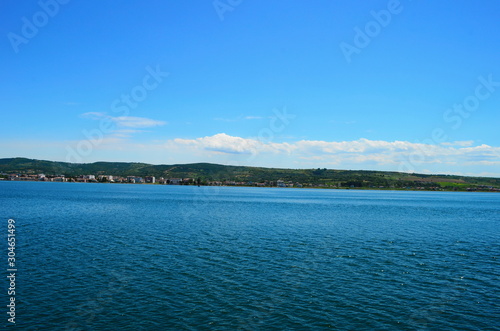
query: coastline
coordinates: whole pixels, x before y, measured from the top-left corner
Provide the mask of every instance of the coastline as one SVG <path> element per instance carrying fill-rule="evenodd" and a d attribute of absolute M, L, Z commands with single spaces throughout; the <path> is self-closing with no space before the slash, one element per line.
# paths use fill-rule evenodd
<path fill-rule="evenodd" d="M 85 184 L 126 185 L 168 186 L 179 187 L 214 187 L 237 188 L 258 188 L 281 189 L 285 190 L 288 189 L 300 189 L 309 190 L 314 189 L 321 190 L 344 191 L 381 191 L 385 192 L 389 191 L 400 192 L 446 192 L 451 193 L 455 192 L 460 193 L 500 193 L 500 189 L 492 188 L 494 189 L 483 189 L 457 190 L 438 188 L 434 189 L 394 188 L 389 187 L 385 188 L 357 187 L 353 188 L 349 187 L 328 187 L 316 186 L 294 187 L 263 186 L 251 185 L 208 185 L 186 184 L 171 184 L 149 183 L 110 182 L 105 182 L 91 181 L 87 182 L 65 181 L 50 181 L 44 180 L 40 181 L 36 180 L 7 180 L 0 178 L 0 183 L 5 182 L 27 182 L 31 183 L 35 182 L 42 183 L 81 184 Z"/>

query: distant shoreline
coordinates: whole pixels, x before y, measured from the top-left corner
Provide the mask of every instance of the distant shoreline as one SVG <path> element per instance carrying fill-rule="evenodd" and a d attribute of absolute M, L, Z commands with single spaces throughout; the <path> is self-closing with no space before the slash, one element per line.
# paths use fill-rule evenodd
<path fill-rule="evenodd" d="M 230 186 L 253 187 L 279 187 L 337 189 L 384 190 L 423 191 L 482 191 L 493 192 L 500 191 L 500 178 L 492 177 L 476 177 L 456 175 L 411 173 L 391 171 L 328 169 L 324 168 L 295 169 L 236 166 L 207 163 L 160 165 L 154 165 L 142 163 L 118 162 L 72 163 L 20 158 L 5 158 L 0 160 L 0 177 L 5 180 L 22 181 L 92 182 L 146 183 L 172 185 Z"/>
<path fill-rule="evenodd" d="M 316 189 L 321 190 L 344 191 L 384 191 L 407 192 L 426 192 L 471 193 L 500 193 L 500 190 L 456 190 L 434 189 L 415 189 L 393 188 L 370 188 L 362 187 L 352 188 L 340 187 L 342 188 L 306 186 L 308 187 L 288 187 L 266 186 L 236 185 L 201 185 L 198 187 L 216 187 L 239 188 L 259 188 L 280 189 L 284 190 L 289 189 Z M 134 185 L 139 186 L 143 185 L 154 186 L 181 187 L 195 187 L 199 185 L 188 184 L 190 185 L 184 184 L 180 185 L 170 184 L 148 183 L 144 183 L 98 182 L 77 182 L 67 181 L 63 182 L 57 181 L 16 180 L 8 180 L 0 179 L 0 183 L 4 182 L 27 183 L 48 183 L 71 184 L 86 184 L 127 185 Z"/>

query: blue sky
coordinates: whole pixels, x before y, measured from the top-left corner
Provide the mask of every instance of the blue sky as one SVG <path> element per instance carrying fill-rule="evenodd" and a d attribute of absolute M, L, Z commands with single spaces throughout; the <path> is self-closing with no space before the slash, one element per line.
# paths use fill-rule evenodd
<path fill-rule="evenodd" d="M 314 1 L 144 1 L 110 2 L 71 0 L 7 1 L 0 3 L 0 51 L 1 87 L 0 157 L 24 157 L 71 162 L 128 161 L 161 164 L 202 162 L 273 167 L 396 170 L 413 172 L 500 176 L 500 139 L 498 133 L 500 118 L 500 1 L 449 1 L 435 2 L 400 0 L 359 2 L 318 0 Z"/>

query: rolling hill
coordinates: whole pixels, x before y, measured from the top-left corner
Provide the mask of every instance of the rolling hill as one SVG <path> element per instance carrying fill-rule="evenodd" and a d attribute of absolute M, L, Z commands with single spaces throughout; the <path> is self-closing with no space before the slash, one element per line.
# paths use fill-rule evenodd
<path fill-rule="evenodd" d="M 448 190 L 458 190 L 500 188 L 500 178 L 475 177 L 448 175 L 411 174 L 395 172 L 358 170 L 311 169 L 288 169 L 222 165 L 206 163 L 163 165 L 154 165 L 143 163 L 113 162 L 99 162 L 82 164 L 20 158 L 5 158 L 0 160 L 0 172 L 4 178 L 9 174 L 37 174 L 42 173 L 49 176 L 62 175 L 69 177 L 74 177 L 91 174 L 96 175 L 133 176 L 151 176 L 169 178 L 191 178 L 200 179 L 202 183 L 208 183 L 214 181 L 230 181 L 252 185 L 256 183 L 268 183 L 270 186 L 280 180 L 286 183 L 301 184 L 305 186 L 322 187 L 377 188 L 419 188 L 427 189 L 438 188 Z"/>

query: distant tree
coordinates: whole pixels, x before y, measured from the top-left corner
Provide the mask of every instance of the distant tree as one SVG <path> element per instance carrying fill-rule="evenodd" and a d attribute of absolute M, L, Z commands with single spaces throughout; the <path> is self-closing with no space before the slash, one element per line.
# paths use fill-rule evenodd
<path fill-rule="evenodd" d="M 323 170 L 319 168 L 315 169 L 317 170 L 313 170 L 313 175 L 322 175 L 324 171 L 325 170 Z"/>

